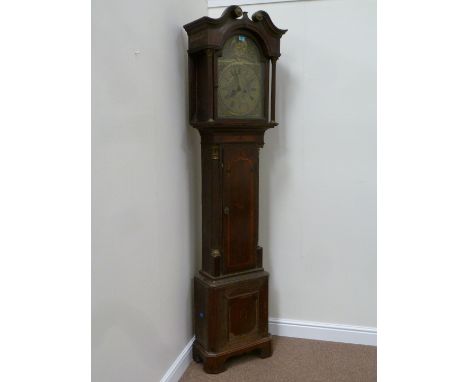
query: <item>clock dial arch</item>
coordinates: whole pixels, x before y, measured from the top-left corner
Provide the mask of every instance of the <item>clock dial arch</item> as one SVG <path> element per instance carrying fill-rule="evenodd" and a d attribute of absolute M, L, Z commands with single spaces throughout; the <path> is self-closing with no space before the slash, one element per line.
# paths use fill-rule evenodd
<path fill-rule="evenodd" d="M 217 119 L 266 120 L 268 111 L 269 61 L 264 53 L 264 49 L 255 36 L 247 30 L 236 30 L 228 35 L 217 55 L 216 76 L 216 83 Z"/>

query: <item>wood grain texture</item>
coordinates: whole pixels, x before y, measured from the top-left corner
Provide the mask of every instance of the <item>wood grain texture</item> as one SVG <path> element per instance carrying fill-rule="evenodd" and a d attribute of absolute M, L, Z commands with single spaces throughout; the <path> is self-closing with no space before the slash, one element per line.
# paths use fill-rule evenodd
<path fill-rule="evenodd" d="M 232 273 L 253 268 L 256 263 L 256 252 L 258 237 L 258 151 L 257 145 L 237 144 L 223 145 L 223 229 L 224 233 L 223 248 L 225 261 L 223 265 L 224 273 Z"/>

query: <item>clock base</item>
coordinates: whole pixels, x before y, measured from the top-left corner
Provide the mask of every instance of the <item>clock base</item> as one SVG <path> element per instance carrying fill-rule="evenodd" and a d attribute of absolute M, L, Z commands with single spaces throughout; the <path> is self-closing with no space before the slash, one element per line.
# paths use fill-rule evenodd
<path fill-rule="evenodd" d="M 224 364 L 227 359 L 233 356 L 256 350 L 260 351 L 260 355 L 265 358 L 271 355 L 271 337 L 268 331 L 268 273 L 262 270 L 215 279 L 204 276 L 201 272 L 194 278 L 194 292 L 195 304 L 194 319 L 196 340 L 193 347 L 193 356 L 195 361 L 204 361 L 204 370 L 208 373 L 218 373 L 224 371 Z"/>
<path fill-rule="evenodd" d="M 241 355 L 249 352 L 256 351 L 261 358 L 266 358 L 272 356 L 272 338 L 270 334 L 266 337 L 229 350 L 217 353 L 207 352 L 199 342 L 195 341 L 192 350 L 193 360 L 198 363 L 203 362 L 203 368 L 206 373 L 211 374 L 217 374 L 226 370 L 226 362 L 230 357 Z"/>

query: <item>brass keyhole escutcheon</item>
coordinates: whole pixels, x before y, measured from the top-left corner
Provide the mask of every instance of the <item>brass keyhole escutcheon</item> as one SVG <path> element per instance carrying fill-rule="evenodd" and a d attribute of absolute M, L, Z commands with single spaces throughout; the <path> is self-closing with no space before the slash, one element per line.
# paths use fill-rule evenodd
<path fill-rule="evenodd" d="M 212 257 L 220 257 L 221 255 L 219 250 L 217 249 L 212 249 L 211 253 Z"/>
<path fill-rule="evenodd" d="M 227 207 L 224 207 L 224 213 L 225 215 L 229 215 L 229 207 L 225 206 Z"/>

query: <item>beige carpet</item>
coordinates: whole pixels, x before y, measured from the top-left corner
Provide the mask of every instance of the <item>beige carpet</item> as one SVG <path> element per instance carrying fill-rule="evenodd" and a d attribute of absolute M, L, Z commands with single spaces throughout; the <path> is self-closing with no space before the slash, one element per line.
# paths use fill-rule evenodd
<path fill-rule="evenodd" d="M 195 381 L 209 382 L 214 381 L 239 382 L 250 381 L 260 382 L 264 381 L 273 382 L 305 381 L 316 382 L 373 382 L 377 381 L 376 364 L 376 347 L 283 337 L 273 336 L 273 354 L 271 358 L 261 359 L 253 354 L 233 358 L 227 361 L 227 371 L 217 375 L 203 373 L 202 365 L 192 362 L 180 381 L 184 382 Z"/>

